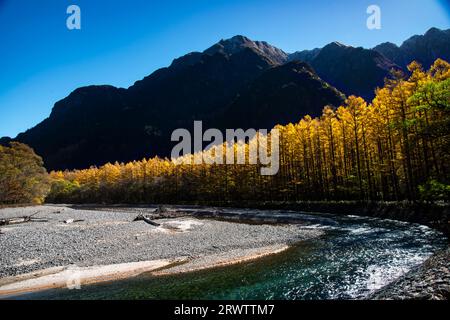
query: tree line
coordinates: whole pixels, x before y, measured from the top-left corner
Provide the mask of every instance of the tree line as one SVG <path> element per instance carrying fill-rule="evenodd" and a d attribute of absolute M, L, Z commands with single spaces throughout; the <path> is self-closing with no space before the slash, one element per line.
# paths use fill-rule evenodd
<path fill-rule="evenodd" d="M 47 200 L 51 202 L 162 203 L 193 202 L 258 201 L 345 200 L 449 200 L 450 194 L 449 176 L 450 156 L 450 64 L 438 58 L 427 72 L 416 62 L 410 63 L 408 76 L 394 70 L 383 87 L 377 89 L 375 98 L 369 103 L 359 97 L 351 96 L 340 107 L 325 106 L 321 117 L 313 118 L 307 115 L 297 123 L 276 126 L 280 133 L 280 170 L 276 176 L 261 176 L 259 164 L 218 164 L 189 165 L 158 157 L 125 163 L 109 163 L 103 166 L 80 170 L 51 172 L 52 186 Z M 237 143 L 230 145 L 225 143 L 222 148 L 238 148 Z"/>

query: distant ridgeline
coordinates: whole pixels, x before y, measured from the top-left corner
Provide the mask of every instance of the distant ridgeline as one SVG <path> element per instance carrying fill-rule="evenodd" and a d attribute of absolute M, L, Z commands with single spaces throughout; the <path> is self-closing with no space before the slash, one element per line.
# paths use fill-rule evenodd
<path fill-rule="evenodd" d="M 126 89 L 109 86 L 92 86 L 77 89 L 64 99 L 56 103 L 49 117 L 33 128 L 17 136 L 14 140 L 30 145 L 43 159 L 48 170 L 84 168 L 116 161 L 125 162 L 154 156 L 167 157 L 174 146 L 170 141 L 171 132 L 177 128 L 192 129 L 193 120 L 202 120 L 205 126 L 222 129 L 229 128 L 271 128 L 278 124 L 286 125 L 308 114 L 313 117 L 320 116 L 324 106 L 328 105 L 336 108 L 343 104 L 346 96 L 354 95 L 372 101 L 375 89 L 384 85 L 384 79 L 389 76 L 391 69 L 400 70 L 409 75 L 406 65 L 415 59 L 427 70 L 438 57 L 450 62 L 450 31 L 432 28 L 423 35 L 410 38 L 399 47 L 391 43 L 384 43 L 372 49 L 357 48 L 334 42 L 322 48 L 288 54 L 266 42 L 254 41 L 240 35 L 219 42 L 203 52 L 193 52 L 174 60 L 169 67 L 160 69 Z M 10 139 L 2 138 L 0 144 L 7 145 Z"/>
<path fill-rule="evenodd" d="M 410 77 L 405 77 L 398 71 L 394 72 L 384 86 L 377 90 L 371 103 L 367 103 L 363 98 L 351 96 L 336 109 L 326 105 L 320 117 L 305 116 L 299 123 L 276 126 L 280 131 L 280 170 L 276 176 L 261 176 L 259 165 L 224 165 L 208 164 L 196 165 L 176 164 L 169 160 L 156 157 L 127 163 L 117 163 L 81 170 L 51 172 L 52 188 L 47 200 L 51 202 L 163 203 L 207 201 L 251 201 L 342 200 L 399 200 L 403 199 L 450 200 L 449 174 L 450 170 L 450 64 L 438 58 L 426 72 L 415 61 L 408 66 Z M 311 72 L 306 66 L 293 65 L 301 68 Z M 273 68 L 271 72 L 281 72 L 279 68 Z M 236 146 L 222 146 L 234 150 Z"/>

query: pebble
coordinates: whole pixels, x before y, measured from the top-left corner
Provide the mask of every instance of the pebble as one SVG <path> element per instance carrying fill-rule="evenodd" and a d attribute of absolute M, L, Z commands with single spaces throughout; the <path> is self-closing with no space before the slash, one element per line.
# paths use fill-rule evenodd
<path fill-rule="evenodd" d="M 242 250 L 278 244 L 287 244 L 322 235 L 322 231 L 305 229 L 295 225 L 263 225 L 234 223 L 205 219 L 198 220 L 193 217 L 164 219 L 157 222 L 179 221 L 184 219 L 196 220 L 199 224 L 193 224 L 190 230 L 183 232 L 171 231 L 153 227 L 142 221 L 132 222 L 137 215 L 135 210 L 119 208 L 107 211 L 78 209 L 59 206 L 46 205 L 44 206 L 0 209 L 0 218 L 22 217 L 40 211 L 35 217 L 48 219 L 48 222 L 31 222 L 13 226 L 1 227 L 4 233 L 0 235 L 0 278 L 27 273 L 55 266 L 77 265 L 81 266 L 102 265 L 190 256 L 195 257 L 226 252 L 238 249 Z M 68 224 L 61 222 L 69 219 L 85 221 Z M 20 264 L 19 261 L 36 261 L 30 264 Z"/>
<path fill-rule="evenodd" d="M 371 295 L 370 299 L 377 300 L 406 300 L 410 299 L 419 300 L 450 300 L 450 272 L 449 268 L 450 256 L 450 248 L 447 249 L 435 254 L 419 267 L 411 271 L 404 276 Z"/>

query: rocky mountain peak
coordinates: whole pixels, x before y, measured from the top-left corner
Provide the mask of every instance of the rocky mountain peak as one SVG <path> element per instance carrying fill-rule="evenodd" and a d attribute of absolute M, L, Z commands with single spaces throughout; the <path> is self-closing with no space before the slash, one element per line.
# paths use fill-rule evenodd
<path fill-rule="evenodd" d="M 232 55 L 237 53 L 247 48 L 251 49 L 267 58 L 275 64 L 281 64 L 286 62 L 288 58 L 288 54 L 287 54 L 282 50 L 264 41 L 254 41 L 244 36 L 240 35 L 237 35 L 233 37 L 228 39 L 223 39 L 203 52 L 206 54 L 212 55 L 217 53 L 221 53 L 227 55 Z"/>
<path fill-rule="evenodd" d="M 429 29 L 424 35 L 425 37 L 436 36 L 434 35 L 439 35 L 446 32 L 445 30 L 442 30 L 435 27 L 433 27 Z"/>
<path fill-rule="evenodd" d="M 336 41 L 335 41 L 331 43 L 326 46 L 338 48 L 351 48 L 351 46 L 343 44 L 343 43 Z"/>

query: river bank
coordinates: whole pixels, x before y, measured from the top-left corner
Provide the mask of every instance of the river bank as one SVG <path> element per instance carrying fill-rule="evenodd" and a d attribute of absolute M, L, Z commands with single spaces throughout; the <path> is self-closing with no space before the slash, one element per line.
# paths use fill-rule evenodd
<path fill-rule="evenodd" d="M 272 297 L 282 299 L 368 299 L 368 295 L 397 279 L 424 262 L 433 253 L 445 247 L 445 239 L 440 233 L 422 225 L 350 215 L 325 213 L 321 214 L 284 210 L 231 209 L 212 207 L 187 206 L 59 205 L 48 205 L 39 207 L 0 209 L 0 219 L 23 216 L 37 213 L 38 222 L 1 227 L 0 244 L 7 254 L 0 256 L 0 294 L 7 295 L 65 286 L 64 280 L 78 274 L 82 284 L 124 279 L 144 273 L 154 279 L 151 285 L 119 291 L 116 296 L 110 290 L 124 285 L 108 287 L 97 294 L 94 289 L 86 291 L 94 297 L 123 297 L 126 292 L 153 299 L 164 298 L 179 298 L 224 297 L 222 291 L 243 281 L 249 286 L 248 299 Z M 180 279 L 192 279 L 192 283 L 204 283 L 201 292 L 191 291 L 179 283 Z M 144 214 L 160 225 L 152 226 L 142 221 L 132 222 L 138 214 Z M 212 288 L 208 282 L 211 272 L 223 287 Z M 59 291 L 49 295 L 57 299 L 62 294 L 70 297 L 70 293 Z M 162 277 L 170 284 L 166 292 L 158 279 Z M 255 287 L 250 286 L 256 275 L 260 284 Z M 242 287 L 237 287 L 236 296 L 243 297 Z M 241 268 L 248 268 L 247 275 L 241 275 Z M 272 255 L 275 260 L 258 259 Z M 237 270 L 234 274 L 232 266 L 238 263 Z M 279 261 L 273 264 L 266 265 L 267 261 Z M 224 296 L 234 299 L 234 294 Z M 260 292 L 250 289 L 261 288 Z"/>
<path fill-rule="evenodd" d="M 126 277 L 163 268 L 175 267 L 182 268 L 178 272 L 185 272 L 246 261 L 285 250 L 290 244 L 320 236 L 321 230 L 311 230 L 295 225 L 242 224 L 213 220 L 198 219 L 194 217 L 179 217 L 158 219 L 159 227 L 150 226 L 143 221 L 132 222 L 138 213 L 150 213 L 155 209 L 147 209 L 103 211 L 97 210 L 74 209 L 67 206 L 41 206 L 35 207 L 0 209 L 0 219 L 20 217 L 33 214 L 44 221 L 5 226 L 1 226 L 0 243 L 2 250 L 0 257 L 0 293 L 5 295 L 64 286 L 64 279 L 69 279 L 78 274 L 82 284 L 92 283 Z M 143 264 L 130 265 L 139 262 Z"/>
<path fill-rule="evenodd" d="M 264 210 L 289 210 L 307 212 L 318 212 L 342 215 L 351 215 L 373 217 L 384 219 L 388 219 L 425 225 L 442 232 L 450 239 L 450 203 L 434 203 L 416 202 L 400 201 L 386 202 L 346 201 L 310 201 L 288 202 L 243 201 L 241 202 L 219 202 L 197 203 L 201 206 L 207 205 L 211 206 L 237 208 L 248 208 Z M 187 205 L 182 203 L 179 205 Z"/>
<path fill-rule="evenodd" d="M 380 300 L 407 300 L 411 299 L 420 300 L 450 300 L 450 272 L 449 268 L 450 258 L 450 248 L 435 254 L 418 267 L 412 270 L 402 277 L 371 295 L 369 299 Z"/>

